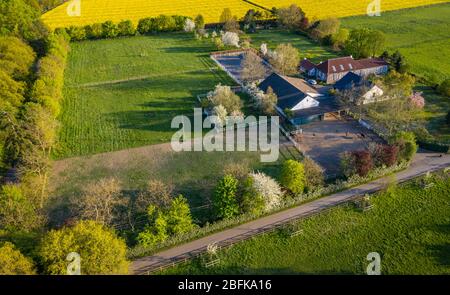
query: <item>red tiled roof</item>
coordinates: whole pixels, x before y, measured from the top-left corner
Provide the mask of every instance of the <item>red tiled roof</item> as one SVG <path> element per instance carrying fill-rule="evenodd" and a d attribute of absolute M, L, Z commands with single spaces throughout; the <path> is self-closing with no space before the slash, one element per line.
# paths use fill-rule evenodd
<path fill-rule="evenodd" d="M 311 62 L 307 59 L 306 58 L 301 61 L 300 67 L 306 69 L 304 70 L 309 71 L 315 68 L 317 66 Z"/>
<path fill-rule="evenodd" d="M 335 73 L 349 72 L 351 71 L 371 68 L 383 66 L 388 65 L 383 59 L 375 58 L 370 58 L 358 60 L 355 60 L 350 56 L 345 57 L 330 59 L 316 66 L 318 70 L 319 70 L 327 75 Z"/>

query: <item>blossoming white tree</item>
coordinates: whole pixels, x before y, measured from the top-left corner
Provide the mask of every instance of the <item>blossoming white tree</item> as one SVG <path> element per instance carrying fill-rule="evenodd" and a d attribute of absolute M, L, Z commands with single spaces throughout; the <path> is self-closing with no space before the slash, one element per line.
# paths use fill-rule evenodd
<path fill-rule="evenodd" d="M 239 44 L 239 39 L 240 41 L 238 34 L 234 32 L 226 32 L 222 37 L 222 43 L 223 41 L 224 45 L 229 46 L 240 47 Z"/>
<path fill-rule="evenodd" d="M 261 44 L 260 51 L 263 56 L 266 56 L 268 52 L 268 48 L 266 43 L 262 43 L 264 44 Z"/>
<path fill-rule="evenodd" d="M 225 126 L 226 125 L 227 111 L 224 106 L 220 105 L 216 106 L 213 109 L 214 114 L 217 116 L 220 122 L 218 122 L 221 126 Z"/>
<path fill-rule="evenodd" d="M 266 212 L 271 210 L 280 204 L 283 193 L 279 185 L 275 180 L 263 173 L 255 172 L 248 175 L 253 179 L 252 184 L 253 188 L 257 193 L 263 197 L 265 204 L 265 208 Z"/>
<path fill-rule="evenodd" d="M 187 32 L 193 32 L 195 29 L 195 23 L 194 21 L 190 19 L 186 19 L 184 26 L 184 31 Z"/>

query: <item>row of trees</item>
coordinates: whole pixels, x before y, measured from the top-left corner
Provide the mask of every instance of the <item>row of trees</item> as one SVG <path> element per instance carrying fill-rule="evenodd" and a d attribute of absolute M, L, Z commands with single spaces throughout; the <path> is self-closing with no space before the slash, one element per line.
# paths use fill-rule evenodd
<path fill-rule="evenodd" d="M 301 162 L 294 160 L 288 160 L 284 162 L 279 179 L 279 183 L 266 174 L 259 172 L 250 172 L 242 166 L 236 164 L 230 169 L 225 169 L 223 178 L 218 183 L 216 187 L 213 199 L 213 206 L 216 219 L 224 219 L 231 218 L 240 214 L 251 214 L 257 216 L 270 211 L 282 204 L 283 200 L 286 196 L 290 196 L 294 197 L 302 194 L 306 191 L 310 191 L 318 188 L 324 185 L 324 179 L 323 170 L 315 162 L 308 158 L 306 158 Z"/>

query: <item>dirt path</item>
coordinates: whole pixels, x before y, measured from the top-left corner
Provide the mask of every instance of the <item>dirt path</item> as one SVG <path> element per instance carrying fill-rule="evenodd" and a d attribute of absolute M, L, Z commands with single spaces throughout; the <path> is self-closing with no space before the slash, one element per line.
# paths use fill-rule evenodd
<path fill-rule="evenodd" d="M 307 203 L 278 213 L 255 220 L 221 232 L 216 233 L 158 253 L 154 255 L 145 257 L 138 259 L 132 263 L 130 270 L 133 274 L 146 274 L 151 271 L 170 264 L 190 258 L 197 254 L 205 251 L 207 246 L 212 243 L 216 243 L 221 246 L 225 246 L 238 241 L 244 240 L 259 233 L 275 226 L 289 222 L 293 220 L 306 217 L 318 212 L 325 210 L 353 199 L 358 196 L 375 192 L 383 188 L 389 182 L 390 178 L 386 177 L 372 182 Z M 441 158 L 439 154 L 422 152 L 417 154 L 411 166 L 406 170 L 396 174 L 397 181 L 403 182 L 431 171 L 442 169 L 450 166 L 450 155 L 443 155 Z"/>

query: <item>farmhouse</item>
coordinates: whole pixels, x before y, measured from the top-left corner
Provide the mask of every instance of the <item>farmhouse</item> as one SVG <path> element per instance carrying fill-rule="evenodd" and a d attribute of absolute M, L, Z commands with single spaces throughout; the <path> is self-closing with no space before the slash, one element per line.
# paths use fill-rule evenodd
<path fill-rule="evenodd" d="M 305 73 L 309 76 L 325 82 L 328 84 L 333 84 L 341 79 L 350 72 L 366 77 L 372 74 L 379 75 L 386 74 L 388 71 L 388 63 L 379 58 L 371 58 L 356 60 L 351 56 L 343 57 L 330 59 L 317 65 L 314 64 L 307 59 L 305 59 L 301 62 L 300 71 Z"/>
<path fill-rule="evenodd" d="M 302 79 L 289 77 L 273 73 L 260 84 L 259 87 L 262 91 L 267 92 L 268 88 L 271 87 L 278 98 L 277 107 L 278 112 L 286 117 L 288 110 L 290 114 L 289 117 L 293 124 L 297 125 L 311 123 L 309 122 L 324 120 L 327 114 L 339 112 L 339 106 L 334 97 L 325 96 L 310 86 Z"/>
<path fill-rule="evenodd" d="M 361 96 L 364 97 L 363 104 L 373 103 L 384 94 L 383 90 L 379 87 L 371 82 L 367 80 L 363 77 L 352 72 L 349 72 L 341 79 L 334 85 L 334 89 L 340 91 L 357 90 L 362 90 Z"/>

